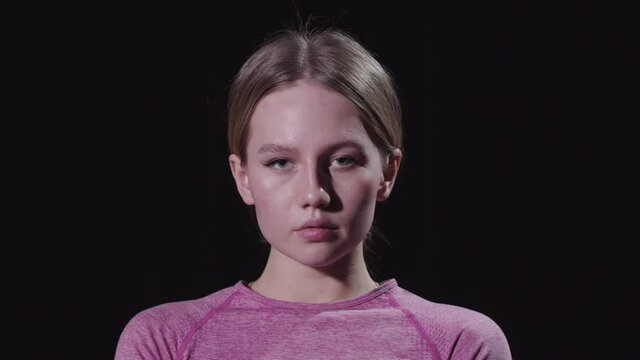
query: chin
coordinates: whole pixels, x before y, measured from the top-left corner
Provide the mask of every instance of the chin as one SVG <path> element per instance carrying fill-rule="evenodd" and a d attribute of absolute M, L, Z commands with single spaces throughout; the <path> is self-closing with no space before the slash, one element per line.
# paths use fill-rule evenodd
<path fill-rule="evenodd" d="M 307 251 L 290 254 L 289 257 L 299 263 L 309 267 L 318 268 L 323 268 L 328 267 L 338 262 L 346 256 L 350 251 L 341 251 L 338 249 L 330 249 L 323 246 L 319 246 L 308 249 L 304 249 Z M 314 244 L 318 246 L 322 244 Z"/>

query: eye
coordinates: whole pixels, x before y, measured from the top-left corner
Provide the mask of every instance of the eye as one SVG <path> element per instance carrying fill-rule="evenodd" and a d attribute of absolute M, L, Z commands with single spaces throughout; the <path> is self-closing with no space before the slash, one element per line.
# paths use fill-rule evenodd
<path fill-rule="evenodd" d="M 286 159 L 279 158 L 275 158 L 270 160 L 265 163 L 265 166 L 270 167 L 281 170 L 289 169 L 292 165 L 291 161 Z"/>
<path fill-rule="evenodd" d="M 333 164 L 339 167 L 347 167 L 355 163 L 356 163 L 356 159 L 354 157 L 346 156 L 341 156 L 337 157 L 332 160 L 332 164 Z"/>

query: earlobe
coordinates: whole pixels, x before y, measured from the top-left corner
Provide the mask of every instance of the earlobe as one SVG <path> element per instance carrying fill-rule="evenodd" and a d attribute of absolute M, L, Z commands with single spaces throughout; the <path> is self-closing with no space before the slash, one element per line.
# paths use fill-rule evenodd
<path fill-rule="evenodd" d="M 395 148 L 387 157 L 386 166 L 383 170 L 383 175 L 381 183 L 377 193 L 377 200 L 382 201 L 386 200 L 390 195 L 398 173 L 402 157 L 402 153 L 400 149 Z"/>
<path fill-rule="evenodd" d="M 245 204 L 250 205 L 254 205 L 255 203 L 250 188 L 248 179 L 248 175 L 245 168 L 243 166 L 241 158 L 235 154 L 231 154 L 229 157 L 229 163 L 232 174 L 236 183 L 237 189 Z"/>

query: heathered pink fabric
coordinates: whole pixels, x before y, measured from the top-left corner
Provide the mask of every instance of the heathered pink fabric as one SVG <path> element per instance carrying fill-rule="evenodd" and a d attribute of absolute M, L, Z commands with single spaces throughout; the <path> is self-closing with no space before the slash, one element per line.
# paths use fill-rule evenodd
<path fill-rule="evenodd" d="M 200 299 L 163 304 L 140 312 L 130 320 L 121 335 L 116 351 L 115 359 L 166 359 L 176 360 L 199 359 L 385 359 L 429 359 L 433 360 L 464 359 L 509 360 L 511 356 L 505 335 L 493 320 L 479 312 L 456 306 L 431 302 L 399 287 L 395 279 L 389 279 L 370 292 L 355 298 L 329 303 L 315 304 L 281 301 L 268 298 L 252 291 L 242 281 Z"/>

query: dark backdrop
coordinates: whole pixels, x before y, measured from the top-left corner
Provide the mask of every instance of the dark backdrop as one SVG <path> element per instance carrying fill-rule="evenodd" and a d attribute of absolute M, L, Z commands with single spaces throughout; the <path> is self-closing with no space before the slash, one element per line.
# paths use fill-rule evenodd
<path fill-rule="evenodd" d="M 151 3 L 123 2 L 48 3 L 24 10 L 30 71 L 27 83 L 35 142 L 36 307 L 28 313 L 33 326 L 20 336 L 34 345 L 19 349 L 19 356 L 46 359 L 111 359 L 121 330 L 134 313 L 164 302 L 195 298 L 258 275 L 265 259 L 247 210 L 237 194 L 228 169 L 224 119 L 227 85 L 241 64 L 269 32 L 295 22 L 296 6 L 303 19 L 313 13 L 321 24 L 333 24 L 353 33 L 392 71 L 400 87 L 406 130 L 406 158 L 392 198 L 379 207 L 377 224 L 391 244 L 378 249 L 383 256 L 377 265 L 382 278 L 395 277 L 402 287 L 433 301 L 455 304 L 478 310 L 492 317 L 505 330 L 515 359 L 586 359 L 623 354 L 626 337 L 608 341 L 624 305 L 634 304 L 625 263 L 631 256 L 618 230 L 620 185 L 633 179 L 621 174 L 614 152 L 623 148 L 621 127 L 638 117 L 637 99 L 630 94 L 638 72 L 630 46 L 630 13 L 613 6 L 585 3 L 392 2 L 275 1 L 261 2 L 172 1 Z"/>

